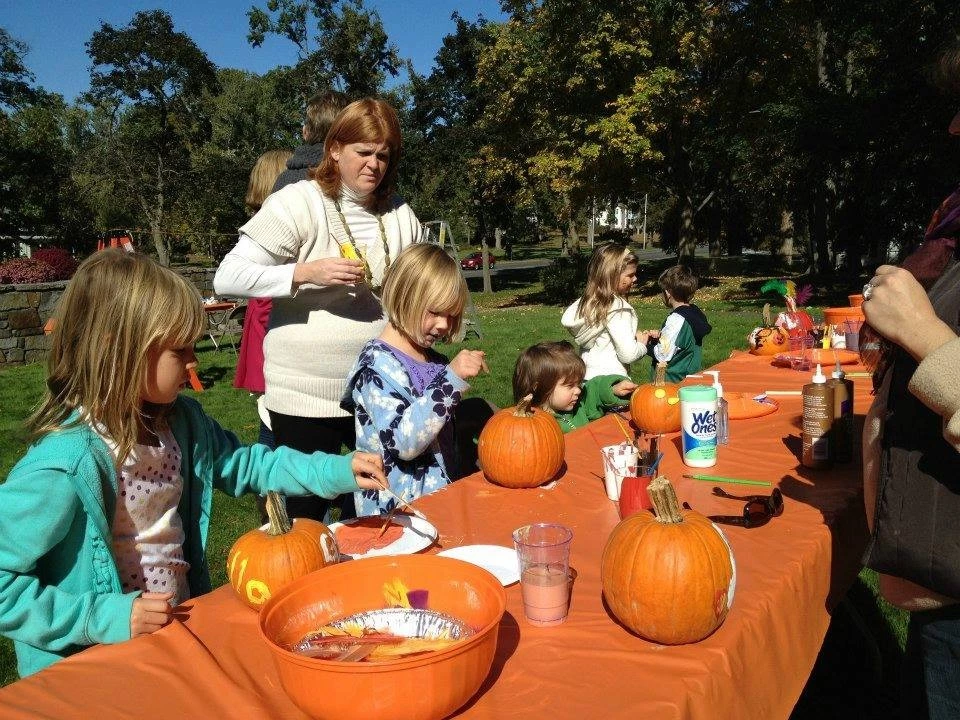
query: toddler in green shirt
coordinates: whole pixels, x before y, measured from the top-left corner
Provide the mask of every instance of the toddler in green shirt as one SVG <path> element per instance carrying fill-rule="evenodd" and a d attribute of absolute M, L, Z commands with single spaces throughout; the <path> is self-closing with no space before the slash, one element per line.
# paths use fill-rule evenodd
<path fill-rule="evenodd" d="M 531 406 L 538 407 L 554 415 L 565 434 L 601 417 L 608 410 L 628 405 L 630 395 L 637 386 L 628 378 L 617 375 L 598 376 L 584 382 L 586 368 L 583 360 L 568 341 L 538 343 L 525 350 L 518 358 L 514 369 L 513 382 L 514 400 L 518 402 L 527 395 L 533 395 Z"/>

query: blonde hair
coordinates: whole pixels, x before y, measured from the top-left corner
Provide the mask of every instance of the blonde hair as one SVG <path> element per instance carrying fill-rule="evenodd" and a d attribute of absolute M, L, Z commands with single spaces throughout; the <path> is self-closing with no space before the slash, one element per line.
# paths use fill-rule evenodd
<path fill-rule="evenodd" d="M 278 176 L 285 170 L 287 160 L 294 154 L 289 150 L 270 150 L 261 154 L 256 161 L 250 173 L 247 190 L 244 202 L 247 210 L 252 215 L 258 211 L 265 200 L 271 193 Z"/>
<path fill-rule="evenodd" d="M 323 142 L 326 135 L 340 111 L 348 104 L 348 97 L 343 93 L 331 90 L 313 95 L 307 102 L 305 121 L 303 125 L 303 136 L 304 142 L 311 145 Z"/>
<path fill-rule="evenodd" d="M 468 297 L 467 287 L 456 261 L 444 250 L 436 245 L 425 243 L 410 245 L 402 251 L 387 271 L 383 287 L 382 300 L 385 313 L 393 326 L 410 340 L 419 346 L 423 346 L 422 327 L 423 318 L 428 310 L 449 314 L 451 318 L 446 341 L 461 339 L 462 316 Z"/>
<path fill-rule="evenodd" d="M 615 243 L 607 243 L 597 248 L 591 258 L 588 268 L 588 277 L 579 308 L 579 313 L 587 325 L 600 326 L 604 324 L 608 313 L 618 293 L 618 285 L 620 276 L 629 266 L 638 264 L 638 258 L 629 248 Z"/>
<path fill-rule="evenodd" d="M 515 365 L 512 384 L 515 403 L 519 402 L 524 396 L 533 395 L 532 406 L 542 407 L 549 399 L 559 382 L 566 382 L 578 384 L 583 381 L 586 371 L 585 363 L 570 343 L 566 341 L 557 342 L 541 342 L 526 349 L 518 358 Z"/>
<path fill-rule="evenodd" d="M 386 171 L 370 199 L 370 209 L 385 210 L 393 196 L 401 149 L 401 136 L 399 122 L 395 111 L 387 102 L 372 98 L 365 98 L 349 104 L 337 117 L 327 134 L 324 145 L 324 157 L 318 166 L 311 171 L 311 177 L 316 180 L 325 194 L 333 198 L 339 198 L 342 182 L 338 163 L 333 157 L 330 150 L 354 143 L 384 143 L 389 149 L 389 157 Z"/>
<path fill-rule="evenodd" d="M 144 255 L 129 253 L 119 249 L 107 249 L 94 254 L 81 263 L 57 305 L 49 355 L 45 396 L 39 408 L 26 422 L 34 438 L 63 427 L 71 413 L 80 409 L 78 421 L 100 424 L 117 445 L 118 457 L 125 458 L 130 454 L 142 423 L 141 397 L 147 380 L 152 353 L 161 349 L 192 345 L 208 326 L 199 292 L 190 282 Z"/>

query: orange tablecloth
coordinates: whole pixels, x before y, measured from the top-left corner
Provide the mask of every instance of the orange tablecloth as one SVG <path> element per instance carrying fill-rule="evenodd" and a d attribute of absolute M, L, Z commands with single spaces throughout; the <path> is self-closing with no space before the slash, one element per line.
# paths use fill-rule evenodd
<path fill-rule="evenodd" d="M 737 562 L 736 594 L 728 619 L 715 634 L 695 645 L 662 647 L 636 637 L 618 625 L 602 604 L 598 563 L 607 536 L 618 521 L 617 509 L 604 494 L 599 447 L 623 439 L 617 424 L 609 416 L 567 436 L 567 470 L 553 488 L 503 490 L 473 475 L 417 503 L 439 529 L 442 548 L 473 543 L 511 544 L 511 530 L 532 521 L 557 521 L 573 527 L 572 563 L 578 572 L 567 623 L 553 628 L 534 628 L 524 623 L 518 584 L 507 588 L 507 612 L 502 623 L 493 671 L 477 696 L 456 716 L 466 718 L 751 718 L 787 718 L 811 671 L 829 623 L 831 610 L 855 578 L 866 539 L 859 462 L 815 472 L 798 466 L 800 397 L 781 396 L 776 414 L 731 423 L 731 440 L 710 474 L 775 481 L 785 496 L 785 513 L 759 529 L 726 528 Z M 94 647 L 0 691 L 0 716 L 5 718 L 160 717 L 303 718 L 281 689 L 271 659 L 257 634 L 256 615 L 234 599 L 229 588 L 221 588 L 184 606 L 185 619 L 154 634 L 118 645 Z M 769 389 L 796 390 L 807 380 L 807 374 L 770 367 L 770 359 L 738 354 L 718 366 L 725 389 L 754 393 Z M 712 497 L 710 483 L 686 480 L 675 436 L 667 436 L 661 470 L 676 481 L 679 496 L 703 512 L 734 514 L 738 502 Z M 869 406 L 869 379 L 855 380 L 858 422 Z M 761 489 L 728 485 L 730 492 L 755 492 Z"/>

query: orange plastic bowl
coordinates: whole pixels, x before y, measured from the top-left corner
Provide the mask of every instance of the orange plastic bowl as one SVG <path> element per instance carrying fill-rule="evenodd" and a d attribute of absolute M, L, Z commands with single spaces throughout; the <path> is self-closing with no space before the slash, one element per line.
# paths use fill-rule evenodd
<path fill-rule="evenodd" d="M 456 711 L 475 694 L 490 671 L 497 644 L 498 627 L 505 610 L 506 595 L 500 582 L 489 571 L 456 559 L 435 556 L 409 555 L 365 558 L 322 568 L 284 587 L 263 606 L 259 616 L 259 628 L 275 660 L 281 683 L 291 700 L 309 716 L 323 720 L 377 720 L 394 717 L 409 720 L 441 720 Z M 410 589 L 428 589 L 428 608 L 445 613 L 466 622 L 477 631 L 474 635 L 444 651 L 377 663 L 327 661 L 305 657 L 285 649 L 311 631 L 337 618 L 385 606 L 383 584 L 398 578 Z"/>

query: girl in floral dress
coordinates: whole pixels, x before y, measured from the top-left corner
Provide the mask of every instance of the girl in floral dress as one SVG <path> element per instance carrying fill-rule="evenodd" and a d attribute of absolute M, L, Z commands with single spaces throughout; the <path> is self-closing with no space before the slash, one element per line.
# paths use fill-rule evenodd
<path fill-rule="evenodd" d="M 435 343 L 459 337 L 468 290 L 455 260 L 437 245 L 417 244 L 403 250 L 387 273 L 381 300 L 389 323 L 381 334 L 364 347 L 348 377 L 344 405 L 354 410 L 358 450 L 381 454 L 391 490 L 408 501 L 441 488 L 460 476 L 453 418 L 471 379 L 486 367 L 483 351 L 461 350 L 451 362 L 432 348 Z M 397 500 L 387 492 L 371 490 L 355 493 L 357 515 L 374 515 L 391 511 Z"/>

